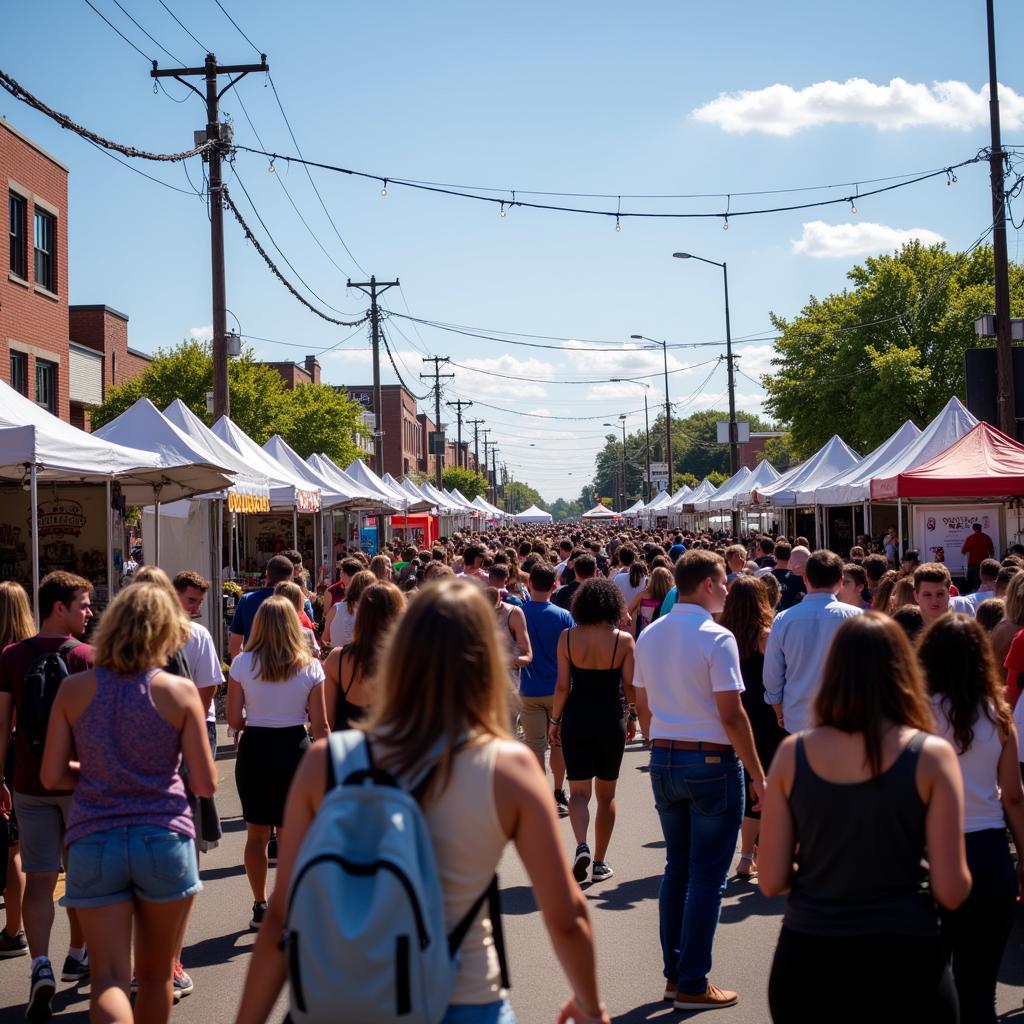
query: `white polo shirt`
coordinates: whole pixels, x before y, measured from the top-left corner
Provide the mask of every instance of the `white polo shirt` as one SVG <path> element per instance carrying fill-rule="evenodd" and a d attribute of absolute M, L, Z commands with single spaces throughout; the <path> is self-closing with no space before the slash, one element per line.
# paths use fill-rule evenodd
<path fill-rule="evenodd" d="M 651 739 L 691 740 L 727 744 L 731 743 L 719 716 L 714 693 L 744 690 L 737 644 L 732 632 L 715 623 L 709 612 L 697 604 L 677 603 L 664 615 L 643 630 L 636 644 L 633 685 L 646 690 L 648 705 L 652 714 Z"/>

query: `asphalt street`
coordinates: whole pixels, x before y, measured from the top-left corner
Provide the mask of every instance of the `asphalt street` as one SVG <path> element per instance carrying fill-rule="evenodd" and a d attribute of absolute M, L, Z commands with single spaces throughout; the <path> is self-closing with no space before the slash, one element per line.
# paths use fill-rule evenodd
<path fill-rule="evenodd" d="M 627 750 L 619 789 L 618 820 L 608 858 L 615 871 L 613 879 L 585 887 L 596 932 L 602 994 L 617 1024 L 685 1020 L 701 1014 L 681 1014 L 662 1002 L 657 901 L 664 847 L 646 773 L 647 754 L 637 745 Z M 219 1024 L 232 1021 L 246 973 L 254 935 L 248 930 L 251 897 L 241 863 L 244 828 L 233 777 L 234 757 L 221 726 L 220 786 L 217 798 L 225 830 L 224 840 L 201 864 L 205 892 L 196 900 L 183 962 L 195 982 L 195 991 L 172 1011 L 174 1024 Z M 783 900 L 766 900 L 752 883 L 730 879 L 716 940 L 712 981 L 740 992 L 737 1006 L 713 1013 L 716 1024 L 764 1024 L 769 1021 L 766 992 L 768 974 L 781 919 Z M 512 848 L 501 865 L 504 917 L 512 977 L 511 999 L 521 1024 L 549 1024 L 569 992 L 536 908 L 529 882 Z M 1005 1020 L 1024 1020 L 1024 924 L 1019 918 L 1002 966 L 997 1008 Z M 21 1021 L 29 983 L 29 959 L 0 960 L 0 1024 Z M 88 988 L 59 984 L 54 1008 L 60 1020 L 81 1024 L 88 1019 Z M 67 917 L 58 909 L 50 955 L 58 967 L 67 948 Z M 567 854 L 574 848 L 568 821 L 561 822 Z M 284 998 L 272 1020 L 281 1021 L 285 1011 Z"/>

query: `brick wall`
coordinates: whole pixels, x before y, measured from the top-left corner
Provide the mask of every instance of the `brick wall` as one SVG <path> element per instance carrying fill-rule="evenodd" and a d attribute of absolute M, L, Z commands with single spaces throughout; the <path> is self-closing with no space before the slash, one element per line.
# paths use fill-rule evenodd
<path fill-rule="evenodd" d="M 110 388 L 140 375 L 149 363 L 149 358 L 128 350 L 128 316 L 104 305 L 75 305 L 70 307 L 70 340 L 104 354 L 104 398 Z"/>
<path fill-rule="evenodd" d="M 301 366 L 291 361 L 283 361 L 279 362 L 269 362 L 265 364 L 278 372 L 282 378 L 288 390 L 293 390 L 300 385 L 315 382 L 308 372 Z"/>
<path fill-rule="evenodd" d="M 0 379 L 10 384 L 10 352 L 13 348 L 26 354 L 29 398 L 35 399 L 36 359 L 43 359 L 57 364 L 55 413 L 65 420 L 69 418 L 68 381 L 69 314 L 68 309 L 68 169 L 39 148 L 4 120 L 0 119 L 0 182 L 5 185 L 0 212 L 0 247 L 4 255 L 0 268 Z M 56 280 L 54 293 L 49 293 L 34 283 L 33 234 L 34 213 L 37 206 L 56 217 Z M 9 272 L 8 242 L 10 235 L 8 189 L 24 196 L 26 208 L 26 280 L 15 279 Z"/>

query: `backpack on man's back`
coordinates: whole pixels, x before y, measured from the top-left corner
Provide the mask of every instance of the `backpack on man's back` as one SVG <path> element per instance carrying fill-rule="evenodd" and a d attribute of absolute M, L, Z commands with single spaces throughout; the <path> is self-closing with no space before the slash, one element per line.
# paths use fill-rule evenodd
<path fill-rule="evenodd" d="M 35 757 L 42 757 L 50 716 L 57 692 L 62 682 L 70 673 L 66 660 L 67 654 L 81 643 L 77 639 L 69 638 L 55 651 L 49 652 L 42 649 L 31 638 L 24 641 L 37 653 L 24 677 L 21 703 L 18 709 L 18 742 L 27 742 Z"/>

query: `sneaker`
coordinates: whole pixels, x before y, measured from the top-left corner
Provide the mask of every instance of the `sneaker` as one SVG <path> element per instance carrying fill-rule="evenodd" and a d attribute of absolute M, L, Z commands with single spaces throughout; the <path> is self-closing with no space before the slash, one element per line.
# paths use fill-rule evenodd
<path fill-rule="evenodd" d="M 90 970 L 87 950 L 82 959 L 79 960 L 68 953 L 64 962 L 61 975 L 61 981 L 66 982 L 78 983 L 88 980 L 90 974 Z"/>
<path fill-rule="evenodd" d="M 174 1005 L 178 1004 L 183 996 L 190 993 L 194 987 L 191 979 L 182 969 L 180 963 L 176 962 L 174 970 L 172 994 L 172 1000 Z M 130 984 L 130 993 L 133 997 L 137 995 L 138 987 L 137 979 L 133 972 Z M 189 986 L 186 992 L 179 989 L 178 974 L 179 970 L 188 983 Z"/>
<path fill-rule="evenodd" d="M 27 1021 L 32 1022 L 46 1020 L 52 1015 L 51 1004 L 55 991 L 55 979 L 49 959 L 45 959 L 32 970 L 30 993 L 25 1015 Z"/>
<path fill-rule="evenodd" d="M 663 1000 L 672 1003 L 675 1001 L 677 994 L 677 987 L 676 983 L 670 981 L 666 981 L 663 996 Z"/>
<path fill-rule="evenodd" d="M 194 984 L 192 979 L 185 971 L 180 961 L 176 961 L 173 968 L 173 988 L 175 1001 L 192 993 L 194 989 Z"/>
<path fill-rule="evenodd" d="M 253 930 L 258 930 L 262 924 L 267 908 L 267 901 L 257 901 L 253 903 L 252 912 L 252 916 L 249 927 Z"/>
<path fill-rule="evenodd" d="M 556 808 L 560 816 L 567 816 L 569 812 L 569 808 L 568 799 L 565 793 L 562 789 L 554 789 L 554 796 Z"/>
<path fill-rule="evenodd" d="M 27 955 L 28 949 L 24 931 L 19 931 L 15 936 L 11 936 L 4 930 L 0 930 L 0 958 L 12 958 Z"/>
<path fill-rule="evenodd" d="M 738 997 L 736 992 L 720 989 L 709 982 L 706 991 L 699 995 L 693 995 L 677 992 L 673 1005 L 675 1010 L 702 1010 L 727 1007 L 736 1004 Z"/>
<path fill-rule="evenodd" d="M 272 867 L 277 866 L 278 850 L 278 844 L 276 832 L 272 832 L 267 847 L 268 865 Z"/>
<path fill-rule="evenodd" d="M 578 883 L 582 883 L 586 880 L 589 867 L 591 863 L 591 850 L 586 842 L 578 844 L 572 869 L 574 878 Z"/>
<path fill-rule="evenodd" d="M 596 882 L 606 880 L 614 875 L 614 871 L 607 862 L 594 860 L 591 876 L 592 881 Z"/>

